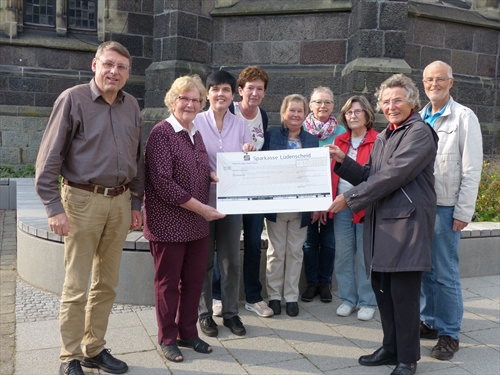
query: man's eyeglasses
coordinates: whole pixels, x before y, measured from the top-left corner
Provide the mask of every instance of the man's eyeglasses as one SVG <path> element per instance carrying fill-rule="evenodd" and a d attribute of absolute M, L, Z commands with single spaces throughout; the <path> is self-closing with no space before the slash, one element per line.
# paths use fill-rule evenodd
<path fill-rule="evenodd" d="M 186 105 L 190 102 L 194 105 L 200 105 L 201 103 L 201 99 L 195 98 L 190 98 L 183 96 L 178 96 L 179 101 L 183 104 L 187 104 Z"/>
<path fill-rule="evenodd" d="M 312 102 L 319 106 L 325 105 L 326 106 L 330 106 L 334 104 L 334 102 L 330 100 L 312 100 Z"/>
<path fill-rule="evenodd" d="M 116 65 L 117 70 L 121 72 L 125 72 L 129 70 L 130 68 L 129 66 L 122 64 L 118 64 L 107 61 L 103 61 L 99 59 L 97 59 L 102 65 L 106 70 L 110 70 L 114 68 Z"/>
<path fill-rule="evenodd" d="M 436 84 L 441 84 L 451 79 L 452 78 L 448 78 L 438 77 L 436 78 L 427 78 L 423 79 L 423 82 L 427 84 L 431 84 L 434 82 L 438 83 Z"/>
<path fill-rule="evenodd" d="M 354 116 L 359 117 L 363 112 L 363 110 L 358 109 L 356 110 L 351 110 L 345 113 L 346 118 L 347 117 L 351 117 Z"/>

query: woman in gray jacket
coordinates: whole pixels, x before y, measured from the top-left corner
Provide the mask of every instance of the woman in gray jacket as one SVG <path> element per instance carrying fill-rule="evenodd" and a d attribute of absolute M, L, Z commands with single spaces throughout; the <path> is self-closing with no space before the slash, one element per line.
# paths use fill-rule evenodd
<path fill-rule="evenodd" d="M 386 129 L 378 135 L 368 163 L 362 166 L 349 158 L 336 146 L 330 146 L 330 154 L 335 161 L 334 172 L 355 186 L 351 189 L 336 197 L 328 211 L 338 212 L 347 207 L 356 212 L 365 209 L 364 245 L 365 263 L 379 307 L 384 336 L 382 347 L 373 353 L 359 358 L 359 364 L 367 366 L 398 365 L 390 375 L 401 375 L 414 374 L 420 355 L 419 330 L 419 302 L 422 273 L 431 269 L 431 248 L 436 206 L 436 197 L 434 186 L 433 166 L 437 148 L 437 136 L 430 126 L 423 121 L 417 111 L 420 107 L 418 88 L 410 79 L 400 73 L 384 81 L 377 92 L 378 108 L 382 110 L 389 123 Z"/>

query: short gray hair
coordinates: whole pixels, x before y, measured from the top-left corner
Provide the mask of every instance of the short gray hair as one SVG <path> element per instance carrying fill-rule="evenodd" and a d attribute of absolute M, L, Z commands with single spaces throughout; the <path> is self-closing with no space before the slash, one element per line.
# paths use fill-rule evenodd
<path fill-rule="evenodd" d="M 407 91 L 406 98 L 415 111 L 419 110 L 421 107 L 419 95 L 419 91 L 417 87 L 413 81 L 409 78 L 402 74 L 394 74 L 383 82 L 378 90 L 376 91 L 375 96 L 377 99 L 377 110 L 381 110 L 382 108 L 381 104 L 383 91 L 389 88 L 399 87 L 403 88 Z"/>

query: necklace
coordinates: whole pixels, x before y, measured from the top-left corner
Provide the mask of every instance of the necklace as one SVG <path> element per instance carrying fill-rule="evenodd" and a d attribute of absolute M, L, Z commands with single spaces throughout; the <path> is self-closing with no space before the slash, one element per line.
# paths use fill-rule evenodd
<path fill-rule="evenodd" d="M 366 131 L 363 137 L 357 147 L 354 147 L 353 143 L 352 142 L 352 133 L 351 131 L 351 136 L 349 140 L 350 146 L 354 151 L 357 151 L 360 146 L 365 142 L 368 131 Z"/>

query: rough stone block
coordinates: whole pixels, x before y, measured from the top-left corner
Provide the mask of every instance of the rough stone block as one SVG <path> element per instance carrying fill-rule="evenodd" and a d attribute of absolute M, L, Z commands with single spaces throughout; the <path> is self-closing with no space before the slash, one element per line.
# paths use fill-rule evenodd
<path fill-rule="evenodd" d="M 170 17 L 171 13 L 167 13 L 163 14 L 157 15 L 154 18 L 153 37 L 156 38 L 160 38 L 165 37 L 170 35 Z"/>
<path fill-rule="evenodd" d="M 0 91 L 8 91 L 9 87 L 8 86 L 8 77 L 0 77 Z"/>
<path fill-rule="evenodd" d="M 424 68 L 433 61 L 440 60 L 446 63 L 451 65 L 451 50 L 440 48 L 435 48 L 431 47 L 423 46 L 421 50 L 421 68 Z"/>
<path fill-rule="evenodd" d="M 479 119 L 480 123 L 487 122 L 494 122 L 494 108 L 489 106 L 479 106 L 477 110 L 474 111 Z"/>
<path fill-rule="evenodd" d="M 473 47 L 474 32 L 474 28 L 461 24 L 447 24 L 446 28 L 445 39 L 445 46 L 446 48 L 462 50 L 468 51 L 472 51 Z"/>
<path fill-rule="evenodd" d="M 176 9 L 189 12 L 198 14 L 201 13 L 201 1 L 188 1 L 170 0 L 166 0 L 164 1 L 165 5 L 165 9 L 168 10 L 176 10 Z"/>
<path fill-rule="evenodd" d="M 245 41 L 252 41 L 259 40 L 259 31 L 260 19 L 256 17 L 239 17 L 237 18 L 230 18 L 226 19 L 225 25 L 225 29 L 224 40 L 228 42 Z"/>
<path fill-rule="evenodd" d="M 299 55 L 300 43 L 291 41 L 285 41 L 281 42 L 272 42 L 272 55 L 271 59 L 273 64 L 282 64 L 286 65 L 291 64 L 297 64 L 299 61 Z"/>
<path fill-rule="evenodd" d="M 38 67 L 42 68 L 63 69 L 68 69 L 69 67 L 70 56 L 70 52 L 61 50 L 44 48 L 40 48 L 38 52 Z"/>
<path fill-rule="evenodd" d="M 83 71 L 91 72 L 91 68 L 92 60 L 95 56 L 95 52 L 88 52 L 72 51 L 70 54 L 69 65 L 69 69 Z"/>
<path fill-rule="evenodd" d="M 408 11 L 408 2 L 382 2 L 380 5 L 380 29 L 385 30 L 394 30 L 405 31 L 407 27 Z"/>
<path fill-rule="evenodd" d="M 59 94 L 38 93 L 35 93 L 35 97 L 34 102 L 36 106 L 47 107 L 52 107 L 57 98 L 58 98 Z"/>
<path fill-rule="evenodd" d="M 415 19 L 413 18 L 407 18 L 407 20 L 406 25 L 407 23 L 406 31 L 407 29 L 406 39 L 407 43 L 413 43 L 414 41 L 414 31 Z"/>
<path fill-rule="evenodd" d="M 0 101 L 3 105 L 32 106 L 34 105 L 34 93 L 18 92 L 0 92 Z"/>
<path fill-rule="evenodd" d="M 63 92 L 63 91 L 76 85 L 79 84 L 78 80 L 68 79 L 49 79 L 47 82 L 47 91 L 50 93 L 54 93 L 59 94 Z M 90 68 L 90 63 L 89 66 Z"/>
<path fill-rule="evenodd" d="M 214 38 L 214 22 L 212 19 L 204 17 L 198 17 L 198 29 L 197 38 L 211 43 Z"/>
<path fill-rule="evenodd" d="M 144 37 L 143 42 L 144 40 L 144 52 L 143 54 L 145 58 L 149 58 L 152 59 L 153 57 L 153 38 L 151 37 Z"/>
<path fill-rule="evenodd" d="M 153 39 L 153 61 L 156 62 L 162 61 L 162 57 L 163 49 L 162 50 L 163 43 L 163 39 Z"/>
<path fill-rule="evenodd" d="M 303 16 L 281 16 L 277 17 L 261 18 L 261 40 L 279 41 L 296 40 L 306 40 L 314 38 L 314 30 L 311 26 L 309 17 Z"/>
<path fill-rule="evenodd" d="M 146 69 L 151 65 L 152 61 L 152 59 L 150 58 L 132 57 L 132 63 L 131 74 L 144 76 L 145 74 Z"/>
<path fill-rule="evenodd" d="M 34 164 L 36 161 L 39 149 L 39 144 L 33 147 L 29 147 L 23 150 L 25 153 L 23 156 L 22 161 L 23 159 L 23 164 L 26 163 L 30 164 Z"/>
<path fill-rule="evenodd" d="M 122 11 L 133 12 L 141 12 L 141 3 L 144 3 L 144 1 L 128 0 L 120 0 L 122 1 L 117 1 L 117 9 Z M 130 16 L 132 13 L 128 15 Z"/>
<path fill-rule="evenodd" d="M 127 28 L 128 33 L 140 35 L 145 36 L 152 36 L 154 20 L 152 15 L 132 13 L 129 13 L 128 17 Z"/>
<path fill-rule="evenodd" d="M 382 48 L 383 42 L 383 31 L 367 30 L 359 30 L 354 36 L 349 39 L 348 46 L 348 56 L 347 61 L 351 61 L 357 58 L 362 57 L 380 57 L 383 52 Z"/>
<path fill-rule="evenodd" d="M 273 77 L 273 79 L 270 79 L 267 90 L 271 94 L 277 93 L 282 95 L 281 100 L 285 96 L 294 93 L 305 93 L 305 77 L 292 76 L 292 74 L 288 74 L 287 76 Z M 280 104 L 281 107 L 281 101 Z"/>
<path fill-rule="evenodd" d="M 377 29 L 379 25 L 378 24 L 378 14 L 379 16 L 378 2 L 358 2 L 358 4 L 353 6 L 352 13 L 352 33 L 356 33 L 360 30 L 373 29 Z"/>
<path fill-rule="evenodd" d="M 243 61 L 247 64 L 271 64 L 271 42 L 245 42 L 243 45 Z"/>
<path fill-rule="evenodd" d="M 25 66 L 32 67 L 38 66 L 37 63 L 37 55 L 39 48 L 25 47 L 15 47 L 12 51 L 11 60 L 11 64 L 7 65 Z"/>
<path fill-rule="evenodd" d="M 495 56 L 491 55 L 484 55 L 480 54 L 479 56 L 478 54 L 477 70 L 477 74 L 478 76 L 489 77 L 496 77 L 496 62 L 497 58 Z"/>
<path fill-rule="evenodd" d="M 0 131 L 9 130 L 14 130 L 21 131 L 23 127 L 23 119 L 22 117 L 12 116 L 0 116 Z"/>
<path fill-rule="evenodd" d="M 435 21 L 431 21 L 423 19 L 416 19 L 415 23 L 414 32 L 414 43 L 421 44 L 426 46 L 443 47 L 445 38 L 445 25 L 442 23 L 438 23 Z"/>
<path fill-rule="evenodd" d="M 269 84 L 267 90 L 265 98 L 263 99 L 262 106 L 268 114 L 270 124 L 274 124 L 279 125 L 280 123 L 280 118 L 279 113 L 280 109 L 283 99 L 286 94 L 274 94 L 269 92 Z M 274 121 L 270 121 L 272 116 L 269 112 L 274 112 L 278 114 L 274 116 Z M 274 80 L 270 79 L 269 83 L 270 83 Z"/>
<path fill-rule="evenodd" d="M 33 131 L 35 132 L 30 132 L 28 135 L 28 146 L 32 148 L 38 149 L 39 146 L 41 142 L 42 137 L 44 132 L 42 131 Z"/>
<path fill-rule="evenodd" d="M 164 97 L 166 93 L 166 91 L 146 91 L 145 96 L 145 102 L 147 107 L 150 108 L 160 107 L 160 108 L 165 106 L 164 101 Z"/>
<path fill-rule="evenodd" d="M 136 36 L 123 34 L 113 33 L 112 35 L 112 39 L 120 43 L 126 47 L 132 56 L 143 56 L 143 40 L 142 36 Z"/>
<path fill-rule="evenodd" d="M 405 48 L 405 61 L 414 69 L 420 69 L 421 67 L 420 61 L 421 45 L 407 44 Z"/>
<path fill-rule="evenodd" d="M 235 65 L 244 64 L 243 57 L 243 43 L 213 43 L 213 64 L 217 66 L 230 65 L 234 64 Z"/>
<path fill-rule="evenodd" d="M 19 148 L 11 147 L 1 147 L 0 150 L 0 164 L 9 165 L 19 165 L 21 162 L 21 160 Z"/>
<path fill-rule="evenodd" d="M 326 13 L 314 17 L 315 37 L 317 39 L 347 39 L 349 32 L 349 13 Z"/>
<path fill-rule="evenodd" d="M 307 98 L 310 99 L 310 95 L 314 88 L 321 86 L 325 86 L 331 89 L 334 94 L 334 98 L 335 106 L 334 111 L 340 111 L 338 98 L 341 92 L 341 77 L 334 77 L 330 71 L 320 72 L 320 74 L 316 77 L 311 77 L 306 80 L 305 89 L 305 93 L 308 95 Z"/>
<path fill-rule="evenodd" d="M 334 41 L 311 41 L 301 42 L 300 53 L 300 63 L 305 65 L 310 64 L 345 64 L 346 46 L 346 41 L 342 40 L 336 40 Z"/>
<path fill-rule="evenodd" d="M 9 77 L 9 84 L 10 90 L 15 91 L 41 92 L 47 92 L 47 80 L 45 79 L 28 78 L 14 77 Z"/>
<path fill-rule="evenodd" d="M 177 12 L 177 35 L 185 37 L 190 38 L 196 39 L 197 35 L 197 28 L 198 18 L 196 15 L 183 12 Z"/>
<path fill-rule="evenodd" d="M 11 46 L 1 45 L 0 46 L 0 65 L 12 65 L 12 52 L 13 48 Z"/>
<path fill-rule="evenodd" d="M 210 45 L 206 42 L 192 39 L 188 39 L 179 37 L 177 40 L 177 59 L 182 60 L 199 62 L 200 63 L 208 63 L 210 60 Z"/>
<path fill-rule="evenodd" d="M 477 54 L 472 52 L 468 52 L 462 51 L 452 50 L 452 66 L 454 73 L 458 74 L 473 75 L 477 75 Z"/>
<path fill-rule="evenodd" d="M 225 33 L 224 34 L 225 26 L 225 19 L 223 18 L 217 18 L 213 19 L 214 30 L 213 39 L 214 42 L 220 42 L 224 41 Z"/>
<path fill-rule="evenodd" d="M 466 106 L 477 105 L 490 106 L 494 105 L 496 90 L 494 89 L 487 89 L 479 88 L 475 86 L 467 85 L 461 85 L 458 89 L 458 94 L 454 98 L 460 103 Z"/>
<path fill-rule="evenodd" d="M 405 37 L 406 31 L 396 31 L 392 32 L 387 30 L 384 35 L 384 57 L 403 59 L 405 58 L 405 52 L 406 42 Z"/>
<path fill-rule="evenodd" d="M 500 34 L 498 31 L 485 29 L 476 28 L 474 31 L 474 36 L 473 51 L 476 52 L 490 54 L 495 54 L 499 53 L 500 43 Z"/>
<path fill-rule="evenodd" d="M 24 132 L 16 131 L 3 131 L 1 135 L 2 139 L 2 143 L 3 145 L 7 145 L 10 147 L 23 147 L 23 148 L 28 146 L 28 134 Z"/>

